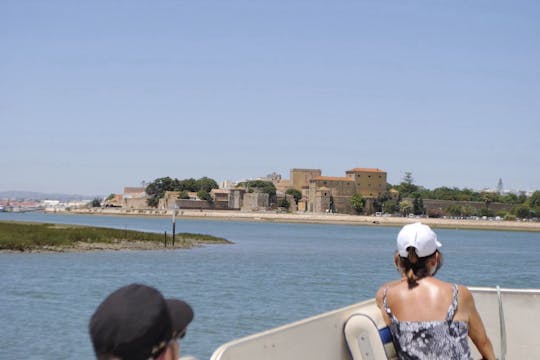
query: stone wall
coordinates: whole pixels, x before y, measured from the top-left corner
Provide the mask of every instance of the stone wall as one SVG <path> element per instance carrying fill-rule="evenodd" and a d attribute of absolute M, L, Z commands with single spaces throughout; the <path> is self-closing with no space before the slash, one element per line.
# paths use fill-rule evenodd
<path fill-rule="evenodd" d="M 243 197 L 243 204 L 241 208 L 242 211 L 255 211 L 266 210 L 269 206 L 269 194 L 257 192 L 251 193 L 245 193 Z"/>
<path fill-rule="evenodd" d="M 146 197 L 142 197 L 144 198 L 124 198 L 122 201 L 122 208 L 125 209 L 145 209 L 149 207 L 147 203 L 147 201 Z"/>
<path fill-rule="evenodd" d="M 210 209 L 213 207 L 205 200 L 200 200 L 180 199 L 176 199 L 175 204 L 177 209 Z"/>
<path fill-rule="evenodd" d="M 245 193 L 245 189 L 231 189 L 230 192 L 228 206 L 229 209 L 241 209 L 243 205 L 243 197 Z"/>
<path fill-rule="evenodd" d="M 290 169 L 290 186 L 298 190 L 302 190 L 304 188 L 309 187 L 309 183 L 312 178 L 319 176 L 321 176 L 321 169 Z"/>
<path fill-rule="evenodd" d="M 469 206 L 474 208 L 478 210 L 485 209 L 486 205 L 484 202 L 463 201 L 443 200 L 423 199 L 423 203 L 426 211 L 433 209 L 437 209 L 443 211 L 450 206 L 454 205 L 463 206 Z M 490 203 L 488 208 L 492 211 L 496 213 L 499 211 L 509 211 L 515 206 L 514 204 L 496 203 Z M 408 199 L 412 203 L 413 199 Z"/>

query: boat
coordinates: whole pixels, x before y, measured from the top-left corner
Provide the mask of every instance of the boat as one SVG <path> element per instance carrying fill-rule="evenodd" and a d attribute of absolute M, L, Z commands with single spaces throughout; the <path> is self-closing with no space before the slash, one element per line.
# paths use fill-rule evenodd
<path fill-rule="evenodd" d="M 384 360 L 397 358 L 389 329 L 385 323 L 374 299 L 365 301 L 232 341 L 222 345 L 214 351 L 211 360 L 250 360 L 254 359 L 275 360 L 296 360 L 300 359 L 321 360 L 335 359 L 352 360 Z M 496 353 L 497 359 L 529 359 L 538 358 L 537 350 L 538 334 L 534 328 L 540 321 L 540 289 L 523 289 L 470 287 L 472 294 Z M 470 344 L 473 358 L 481 358 L 474 345 Z"/>

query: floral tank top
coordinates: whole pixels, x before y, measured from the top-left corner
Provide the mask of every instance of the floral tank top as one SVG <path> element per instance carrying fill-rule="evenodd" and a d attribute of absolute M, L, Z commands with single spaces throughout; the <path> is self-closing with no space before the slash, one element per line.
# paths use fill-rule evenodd
<path fill-rule="evenodd" d="M 392 313 L 387 304 L 386 288 L 384 291 L 383 300 L 384 308 L 391 320 L 390 328 L 393 338 L 394 345 L 397 353 L 400 360 L 472 360 L 468 342 L 468 323 L 463 321 L 452 321 L 457 309 L 458 301 L 458 288 L 455 283 L 453 286 L 453 299 L 444 321 L 429 321 L 423 322 L 399 321 Z"/>

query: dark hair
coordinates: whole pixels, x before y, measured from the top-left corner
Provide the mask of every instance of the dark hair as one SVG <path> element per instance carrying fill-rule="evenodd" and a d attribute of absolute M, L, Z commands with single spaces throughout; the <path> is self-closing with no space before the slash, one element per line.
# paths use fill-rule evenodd
<path fill-rule="evenodd" d="M 413 288 L 418 285 L 417 281 L 427 276 L 431 275 L 435 275 L 442 265 L 442 255 L 437 249 L 433 254 L 423 257 L 418 257 L 416 253 L 416 249 L 413 247 L 407 247 L 408 257 L 403 257 L 399 256 L 399 260 L 401 265 L 404 269 L 405 276 L 406 276 L 409 288 Z M 436 266 L 437 266 L 434 272 L 430 274 L 427 264 L 429 260 L 437 254 L 439 252 L 439 260 Z"/>

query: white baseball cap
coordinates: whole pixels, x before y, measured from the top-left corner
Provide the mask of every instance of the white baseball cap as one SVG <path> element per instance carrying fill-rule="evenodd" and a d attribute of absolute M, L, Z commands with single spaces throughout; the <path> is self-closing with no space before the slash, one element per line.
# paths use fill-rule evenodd
<path fill-rule="evenodd" d="M 416 250 L 417 257 L 425 257 L 433 254 L 436 250 L 443 245 L 437 240 L 437 236 L 433 230 L 427 225 L 426 225 L 419 222 L 406 225 L 402 228 L 397 237 L 397 248 L 401 257 L 408 257 L 407 247 L 414 247 Z"/>

